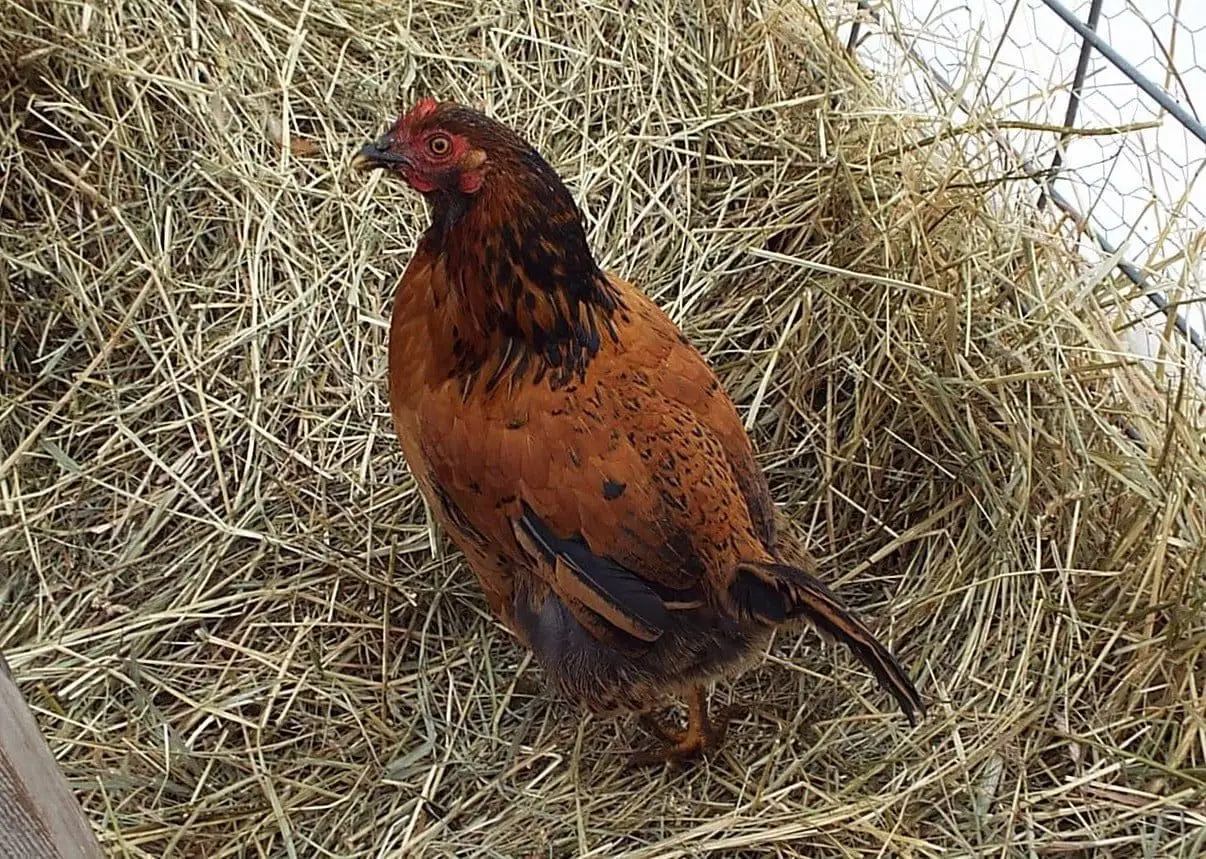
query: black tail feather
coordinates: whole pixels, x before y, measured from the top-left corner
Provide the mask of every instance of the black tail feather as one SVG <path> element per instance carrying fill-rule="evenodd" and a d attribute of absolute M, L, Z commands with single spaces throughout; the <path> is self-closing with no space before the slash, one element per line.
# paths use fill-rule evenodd
<path fill-rule="evenodd" d="M 774 625 L 796 619 L 806 619 L 826 638 L 844 643 L 874 674 L 880 683 L 899 703 L 911 725 L 917 725 L 918 717 L 925 714 L 925 705 L 907 672 L 896 658 L 848 608 L 822 583 L 798 568 L 772 563 L 743 563 L 738 567 L 729 595 L 737 613 Z"/>

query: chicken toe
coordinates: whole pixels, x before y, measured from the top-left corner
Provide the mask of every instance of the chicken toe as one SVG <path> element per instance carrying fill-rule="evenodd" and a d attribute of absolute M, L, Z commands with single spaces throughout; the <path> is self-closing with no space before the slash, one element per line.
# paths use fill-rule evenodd
<path fill-rule="evenodd" d="M 659 748 L 636 752 L 628 760 L 628 767 L 637 768 L 683 762 L 697 757 L 704 753 L 717 751 L 723 745 L 731 715 L 730 708 L 724 708 L 709 716 L 706 692 L 703 686 L 696 686 L 689 695 L 687 727 L 683 728 L 672 727 L 651 715 L 644 716 L 641 721 L 665 743 Z"/>

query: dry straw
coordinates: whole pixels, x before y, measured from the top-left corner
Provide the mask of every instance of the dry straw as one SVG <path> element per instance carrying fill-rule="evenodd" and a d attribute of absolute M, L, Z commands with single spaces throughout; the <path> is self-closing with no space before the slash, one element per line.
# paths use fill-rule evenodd
<path fill-rule="evenodd" d="M 115 857 L 674 856 L 880 857 L 1193 856 L 1206 848 L 1205 431 L 1193 391 L 1178 383 L 1173 343 L 1156 375 L 1134 363 L 1103 311 L 1132 297 L 1113 271 L 1090 268 L 1024 200 L 1018 174 L 976 129 L 902 111 L 886 82 L 864 78 L 806 6 L 682 2 L 577 4 L 248 0 L 0 0 L 0 602 L 0 642 L 64 768 Z M 714 360 L 753 429 L 783 512 L 822 559 L 825 574 L 912 666 L 933 708 L 915 732 L 846 652 L 820 648 L 813 635 L 779 637 L 766 664 L 716 695 L 745 705 L 725 754 L 686 772 L 623 773 L 617 765 L 640 736 L 632 725 L 583 718 L 543 691 L 537 670 L 493 623 L 459 559 L 432 530 L 392 435 L 383 395 L 384 326 L 391 290 L 425 221 L 420 202 L 395 185 L 349 172 L 349 153 L 379 132 L 399 103 L 427 93 L 477 103 L 531 136 L 581 197 L 603 262 L 649 289 Z"/>

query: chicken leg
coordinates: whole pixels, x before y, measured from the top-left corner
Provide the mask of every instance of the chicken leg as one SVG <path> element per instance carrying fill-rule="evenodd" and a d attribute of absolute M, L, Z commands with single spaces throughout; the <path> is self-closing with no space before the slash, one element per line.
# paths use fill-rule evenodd
<path fill-rule="evenodd" d="M 706 751 L 716 751 L 723 744 L 731 714 L 728 707 L 709 717 L 706 691 L 704 686 L 694 686 L 688 696 L 687 724 L 685 728 L 671 727 L 649 713 L 642 717 L 642 723 L 665 743 L 662 748 L 634 753 L 628 761 L 628 766 L 634 768 L 688 760 Z"/>

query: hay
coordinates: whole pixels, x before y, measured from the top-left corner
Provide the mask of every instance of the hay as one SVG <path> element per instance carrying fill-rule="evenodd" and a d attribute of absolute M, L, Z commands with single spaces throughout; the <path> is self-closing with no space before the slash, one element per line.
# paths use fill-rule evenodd
<path fill-rule="evenodd" d="M 900 111 L 887 83 L 864 79 L 806 8 L 663 2 L 542 11 L 527 3 L 182 2 L 1 4 L 0 405 L 0 642 L 53 747 L 114 856 L 153 856 L 1194 856 L 1206 842 L 1205 606 L 1206 449 L 1197 393 L 1177 381 L 1175 344 L 1154 376 L 1127 354 L 1105 310 L 1134 298 L 1109 269 L 1086 269 L 1069 240 L 1034 215 L 981 133 Z M 404 101 L 428 92 L 481 104 L 534 138 L 584 201 L 603 262 L 642 283 L 711 355 L 754 430 L 779 503 L 835 584 L 914 667 L 933 712 L 915 732 L 847 654 L 819 648 L 813 636 L 780 636 L 764 666 L 716 694 L 748 705 L 723 756 L 683 773 L 629 774 L 616 766 L 638 735 L 631 725 L 583 718 L 542 690 L 538 672 L 497 627 L 459 560 L 432 531 L 394 440 L 383 396 L 384 323 L 391 289 L 425 221 L 420 203 L 399 188 L 349 173 L 346 158 Z"/>

